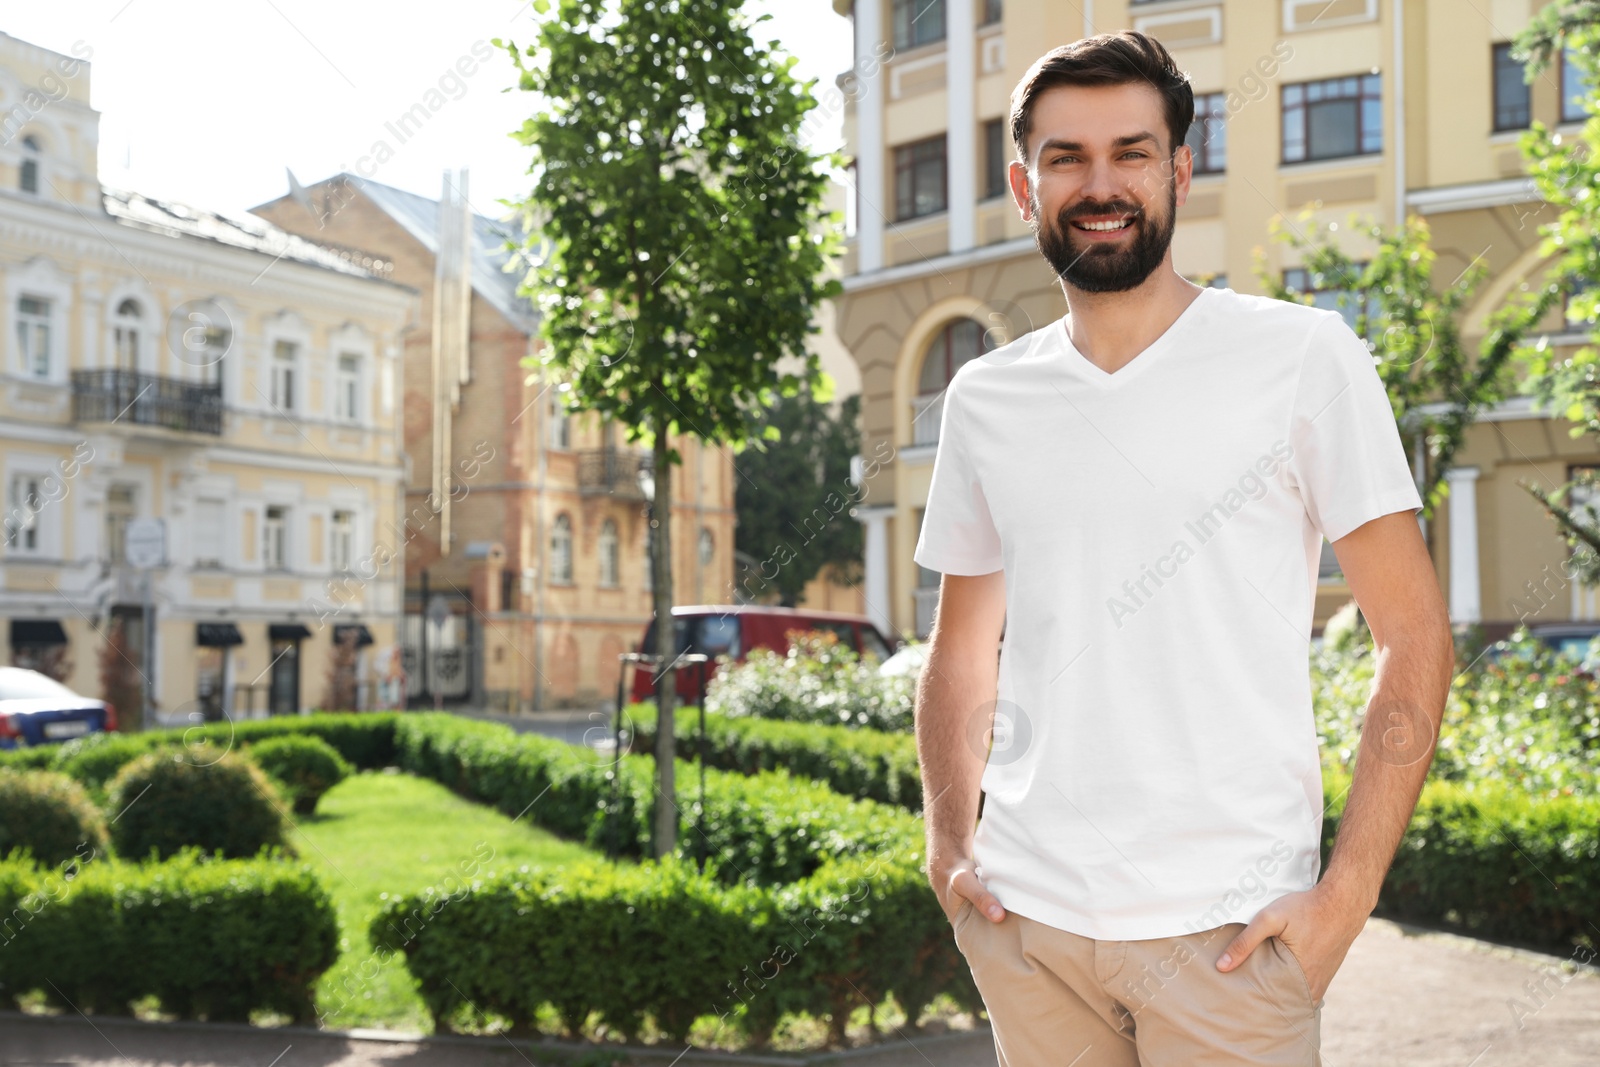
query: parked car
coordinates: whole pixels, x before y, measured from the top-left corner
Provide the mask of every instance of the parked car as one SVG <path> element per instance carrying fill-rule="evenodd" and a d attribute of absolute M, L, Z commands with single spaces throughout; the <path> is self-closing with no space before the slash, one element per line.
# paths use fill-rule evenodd
<path fill-rule="evenodd" d="M 0 667 L 0 749 L 12 749 L 60 742 L 86 734 L 117 729 L 116 708 L 102 700 L 83 696 L 42 673 L 19 667 Z"/>
<path fill-rule="evenodd" d="M 1528 628 L 1528 636 L 1575 664 L 1579 671 L 1592 673 L 1600 671 L 1600 650 L 1590 655 L 1591 642 L 1600 632 L 1600 622 L 1540 623 Z M 1483 664 L 1502 662 L 1512 654 L 1513 644 L 1508 640 L 1501 640 L 1490 645 L 1480 657 Z"/>
<path fill-rule="evenodd" d="M 744 605 L 691 605 L 672 608 L 677 653 L 691 652 L 708 654 L 714 661 L 707 664 L 706 682 L 716 675 L 715 657 L 726 654 L 735 662 L 743 662 L 751 649 L 764 648 L 786 653 L 788 647 L 787 630 L 832 632 L 862 658 L 885 662 L 902 642 L 885 635 L 865 615 L 749 604 Z M 676 690 L 680 701 L 697 701 L 700 682 L 697 669 L 680 665 L 676 671 Z M 633 672 L 631 700 L 654 701 L 653 672 L 641 666 Z M 656 652 L 655 620 L 651 619 L 636 651 L 652 655 Z"/>

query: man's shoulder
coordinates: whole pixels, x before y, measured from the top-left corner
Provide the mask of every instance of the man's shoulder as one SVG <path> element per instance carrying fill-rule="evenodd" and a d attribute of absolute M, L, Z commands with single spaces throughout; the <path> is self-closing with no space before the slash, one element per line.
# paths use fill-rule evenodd
<path fill-rule="evenodd" d="M 1249 324 L 1286 333 L 1297 332 L 1302 336 L 1308 335 L 1330 318 L 1340 317 L 1337 311 L 1263 295 L 1239 293 L 1230 289 L 1220 289 L 1219 309 L 1223 314 L 1230 315 Z"/>

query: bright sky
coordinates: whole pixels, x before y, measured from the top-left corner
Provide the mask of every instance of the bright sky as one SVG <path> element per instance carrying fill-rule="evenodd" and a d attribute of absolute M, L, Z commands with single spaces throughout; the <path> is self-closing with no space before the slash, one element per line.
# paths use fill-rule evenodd
<path fill-rule="evenodd" d="M 486 42 L 497 36 L 525 44 L 535 39 L 533 16 L 521 0 L 454 0 L 415 6 L 359 0 L 76 0 L 72 3 L 8 4 L 2 30 L 25 41 L 70 55 L 77 40 L 91 48 L 92 105 L 100 112 L 100 172 L 103 183 L 216 210 L 239 212 L 287 192 L 286 166 L 305 184 L 353 168 L 380 137 L 394 146 L 394 156 L 369 176 L 423 195 L 438 196 L 444 168 L 469 167 L 471 201 L 482 214 L 501 215 L 496 199 L 517 197 L 528 190 L 528 150 L 507 136 L 529 113 L 532 94 L 500 91 L 515 82 L 510 57 L 496 48 L 474 75 L 446 88 L 447 103 L 402 145 L 385 127 L 421 100 L 463 58 L 492 51 Z M 775 16 L 758 27 L 758 39 L 774 38 L 800 59 L 794 73 L 802 80 L 818 77 L 815 93 L 838 93 L 832 79 L 850 66 L 851 29 L 826 0 L 749 0 L 750 10 Z M 811 146 L 822 152 L 840 147 L 838 119 Z"/>

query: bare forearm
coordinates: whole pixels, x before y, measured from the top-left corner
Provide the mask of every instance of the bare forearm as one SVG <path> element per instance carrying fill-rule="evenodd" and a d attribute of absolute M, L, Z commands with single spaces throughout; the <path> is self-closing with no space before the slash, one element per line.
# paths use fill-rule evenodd
<path fill-rule="evenodd" d="M 1369 701 L 1353 779 L 1323 882 L 1329 889 L 1367 913 L 1375 908 L 1385 875 L 1412 816 L 1431 762 L 1454 665 L 1454 655 L 1447 638 L 1397 640 L 1380 649 L 1373 693 Z"/>
<path fill-rule="evenodd" d="M 991 657 L 986 664 L 942 655 L 936 639 L 920 676 L 915 707 L 915 733 L 924 794 L 924 810 L 929 872 L 940 870 L 956 860 L 969 856 L 979 803 L 981 780 L 987 756 L 983 746 L 992 722 L 998 674 Z"/>

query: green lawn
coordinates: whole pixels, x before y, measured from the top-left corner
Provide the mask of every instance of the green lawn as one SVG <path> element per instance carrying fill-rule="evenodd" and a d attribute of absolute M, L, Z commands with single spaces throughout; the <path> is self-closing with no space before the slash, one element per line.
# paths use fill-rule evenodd
<path fill-rule="evenodd" d="M 449 888 L 489 871 L 558 866 L 600 856 L 594 851 L 557 838 L 532 824 L 526 816 L 515 822 L 494 809 L 462 799 L 437 783 L 403 774 L 372 772 L 353 775 L 321 798 L 316 815 L 302 818 L 292 841 L 305 860 L 315 865 L 337 903 L 342 931 L 340 959 L 318 983 L 317 1000 L 325 1028 L 377 1027 L 432 1032 L 432 1023 L 401 958 L 374 954 L 365 931 L 382 893 L 403 893 L 438 884 Z"/>

